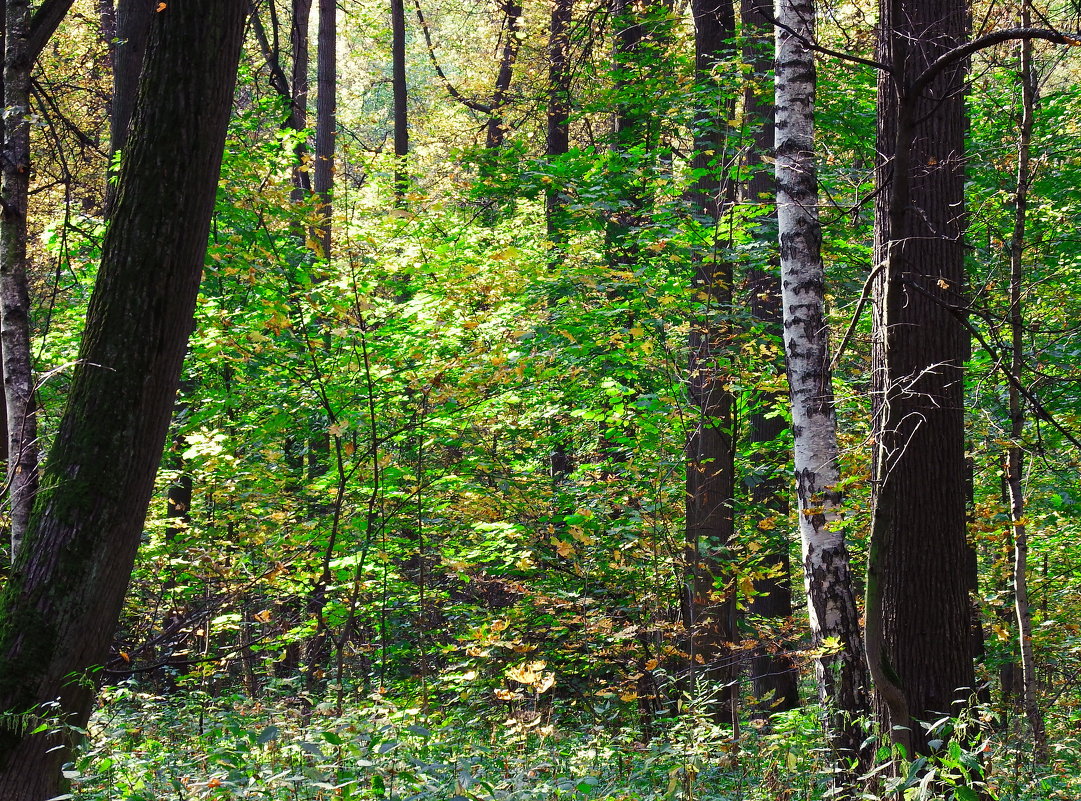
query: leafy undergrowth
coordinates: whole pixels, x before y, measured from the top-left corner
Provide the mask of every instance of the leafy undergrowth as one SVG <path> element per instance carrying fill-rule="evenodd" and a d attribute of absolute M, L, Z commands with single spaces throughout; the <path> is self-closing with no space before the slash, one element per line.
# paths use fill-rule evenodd
<path fill-rule="evenodd" d="M 311 705 L 309 699 L 293 697 L 254 703 L 240 695 L 215 699 L 202 692 L 186 691 L 160 696 L 131 687 L 109 688 L 91 726 L 89 743 L 69 770 L 74 798 L 83 801 L 138 801 L 214 799 L 271 799 L 278 801 L 357 799 L 467 801 L 530 801 L 610 799 L 621 801 L 810 801 L 831 796 L 813 709 L 780 715 L 769 729 L 746 728 L 738 741 L 705 719 L 686 714 L 647 744 L 639 732 L 597 722 L 553 724 L 537 718 L 527 724 L 512 719 L 496 724 L 458 715 L 450 708 L 428 711 L 396 705 L 378 694 L 348 705 L 338 714 L 332 702 Z M 1022 744 L 1009 747 L 987 738 L 978 747 L 988 780 L 984 798 L 1032 801 L 1081 798 L 1076 742 L 1059 744 L 1052 768 L 1041 770 L 1023 764 L 1030 755 Z M 936 759 L 905 768 L 861 798 L 904 797 L 905 801 L 964 801 L 971 796 L 954 781 L 973 760 L 953 747 Z"/>

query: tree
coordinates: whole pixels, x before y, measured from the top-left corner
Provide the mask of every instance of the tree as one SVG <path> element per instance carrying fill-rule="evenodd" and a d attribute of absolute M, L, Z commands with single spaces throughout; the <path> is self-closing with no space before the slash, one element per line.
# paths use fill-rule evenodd
<path fill-rule="evenodd" d="M 745 40 L 744 59 L 751 67 L 753 76 L 744 90 L 744 112 L 754 130 L 754 140 L 746 159 L 750 174 L 743 183 L 743 202 L 757 210 L 755 236 L 766 255 L 747 272 L 750 313 L 770 336 L 783 340 L 783 317 L 780 276 L 776 250 L 775 176 L 765 161 L 773 151 L 775 136 L 774 107 L 764 85 L 774 61 L 773 29 L 762 25 L 772 11 L 772 4 L 761 0 L 742 0 L 740 11 Z M 783 401 L 783 392 L 765 391 L 756 393 L 748 417 L 748 438 L 755 453 L 755 473 L 750 495 L 757 523 L 769 518 L 786 518 L 789 511 L 788 460 L 774 444 L 788 426 L 776 409 Z M 785 643 L 759 644 L 751 658 L 750 671 L 756 699 L 763 714 L 799 707 L 798 671 L 792 659 L 779 651 Z M 755 594 L 750 605 L 751 614 L 784 623 L 792 619 L 791 564 L 787 529 L 767 529 L 770 543 L 763 561 L 770 575 L 754 580 Z M 769 383 L 774 376 L 768 364 L 761 379 Z M 782 355 L 774 369 L 784 369 Z"/>
<path fill-rule="evenodd" d="M 736 183 L 724 175 L 727 146 L 727 120 L 731 118 L 736 95 L 726 90 L 717 69 L 731 53 L 736 19 L 731 0 L 696 0 L 691 4 L 695 23 L 695 146 L 693 166 L 699 175 L 689 192 L 696 238 L 693 283 L 695 311 L 692 318 L 688 388 L 695 416 L 687 443 L 686 500 L 687 624 L 690 631 L 691 672 L 699 655 L 709 667 L 705 674 L 725 683 L 724 698 L 717 711 L 718 719 L 735 721 L 738 692 L 736 660 L 725 645 L 735 639 L 735 596 L 719 552 L 729 544 L 734 531 L 735 445 L 735 399 L 728 385 L 732 329 L 731 318 L 733 269 L 719 225 L 735 198 Z"/>
<path fill-rule="evenodd" d="M 11 801 L 42 801 L 57 794 L 59 773 L 73 729 L 86 723 L 94 695 L 94 668 L 103 663 L 130 574 L 174 402 L 201 273 L 243 33 L 246 4 L 243 0 L 193 0 L 168 4 L 156 14 L 115 205 L 103 246 L 102 261 L 67 405 L 48 458 L 26 538 L 0 600 L 0 796 Z M 37 733 L 38 721 L 50 721 L 46 731 Z"/>
<path fill-rule="evenodd" d="M 318 0 L 319 17 L 318 26 L 316 123 L 315 138 L 315 157 L 313 173 L 313 190 L 318 197 L 320 221 L 316 235 L 321 251 L 321 257 L 329 261 L 332 250 L 332 220 L 337 108 L 336 98 L 337 88 L 337 5 L 336 0 Z"/>
<path fill-rule="evenodd" d="M 864 735 L 859 721 L 869 711 L 868 684 L 846 543 L 839 527 L 841 500 L 836 424 L 825 307 L 825 280 L 821 257 L 821 230 L 814 136 L 815 64 L 810 46 L 814 31 L 814 6 L 812 0 L 783 0 L 778 5 L 776 88 L 776 179 L 785 351 L 791 401 L 795 470 L 804 577 L 814 647 L 822 649 L 815 666 L 820 701 L 826 711 L 826 735 L 838 767 L 840 784 L 852 782 L 851 764 L 859 760 Z"/>
<path fill-rule="evenodd" d="M 30 337 L 30 304 L 28 286 L 27 240 L 27 204 L 30 179 L 30 72 L 35 60 L 71 5 L 72 0 L 47 0 L 33 12 L 29 0 L 5 0 L 0 6 L 4 23 L 3 95 L 5 108 L 0 178 L 0 342 L 2 346 L 8 458 L 6 479 L 11 519 L 11 551 L 14 560 L 25 535 L 38 483 L 38 443 Z"/>
<path fill-rule="evenodd" d="M 967 34 L 967 6 L 957 0 L 912 1 L 880 3 L 879 80 L 877 195 L 875 212 L 874 417 L 875 454 L 874 510 L 867 582 L 867 650 L 884 729 L 910 753 L 925 750 L 929 735 L 918 724 L 958 712 L 974 687 L 967 572 L 963 365 L 969 351 L 968 334 L 955 315 L 964 307 L 964 84 L 967 60 L 962 57 L 932 72 L 928 71 L 944 53 L 957 53 Z"/>

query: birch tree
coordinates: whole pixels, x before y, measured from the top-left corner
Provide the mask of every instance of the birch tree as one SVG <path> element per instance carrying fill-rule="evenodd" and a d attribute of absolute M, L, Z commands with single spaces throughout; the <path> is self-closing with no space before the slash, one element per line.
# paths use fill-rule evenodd
<path fill-rule="evenodd" d="M 819 697 L 826 711 L 827 735 L 835 757 L 843 769 L 858 759 L 864 733 L 859 722 L 869 711 L 867 677 L 847 547 L 837 523 L 841 510 L 836 420 L 828 346 L 814 136 L 815 64 L 809 42 L 814 39 L 814 0 L 779 0 L 777 5 L 776 124 L 776 174 L 785 352 L 790 390 L 797 495 L 805 586 L 814 647 L 820 651 L 815 663 Z"/>

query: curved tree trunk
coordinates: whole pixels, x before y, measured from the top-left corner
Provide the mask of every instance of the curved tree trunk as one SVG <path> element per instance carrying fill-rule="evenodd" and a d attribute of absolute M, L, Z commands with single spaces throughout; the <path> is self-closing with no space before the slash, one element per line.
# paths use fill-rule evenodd
<path fill-rule="evenodd" d="M 0 781 L 0 797 L 8 801 L 42 801 L 58 794 L 59 765 L 67 759 L 69 727 L 33 734 L 39 720 L 56 718 L 75 726 L 85 725 L 95 692 L 94 667 L 104 661 L 128 583 L 176 393 L 200 279 L 228 121 L 247 4 L 244 0 L 188 0 L 171 3 L 156 16 L 116 202 L 103 245 L 102 261 L 66 408 L 48 459 L 26 541 L 0 599 Z"/>

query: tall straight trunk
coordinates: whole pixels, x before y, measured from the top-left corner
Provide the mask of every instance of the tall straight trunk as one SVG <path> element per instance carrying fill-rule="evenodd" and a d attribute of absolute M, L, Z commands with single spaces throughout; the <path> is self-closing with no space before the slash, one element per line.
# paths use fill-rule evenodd
<path fill-rule="evenodd" d="M 879 61 L 891 68 L 879 78 L 875 234 L 873 377 L 874 385 L 874 507 L 867 580 L 866 640 L 869 664 L 878 694 L 880 723 L 909 753 L 926 751 L 928 734 L 918 723 L 958 713 L 975 688 L 967 572 L 963 387 L 963 363 L 969 349 L 967 333 L 955 315 L 964 305 L 964 84 L 967 60 L 957 60 L 916 87 L 915 81 L 938 57 L 965 41 L 969 16 L 963 0 L 880 0 Z"/>
<path fill-rule="evenodd" d="M 14 560 L 25 536 L 38 483 L 38 450 L 34 384 L 30 338 L 30 306 L 28 284 L 27 233 L 27 205 L 31 173 L 29 140 L 30 124 L 30 74 L 34 61 L 71 5 L 72 0 L 46 0 L 32 13 L 30 0 L 5 0 L 0 6 L 3 11 L 3 91 L 4 111 L 2 129 L 3 141 L 0 171 L 0 349 L 2 353 L 8 456 L 6 478 L 11 529 L 11 553 Z"/>
<path fill-rule="evenodd" d="M 115 13 L 116 37 L 113 53 L 114 70 L 113 75 L 113 92 L 111 126 L 111 150 L 113 154 L 123 150 L 137 95 L 140 75 L 151 24 L 157 4 L 156 0 L 118 0 Z"/>
<path fill-rule="evenodd" d="M 555 159 L 567 154 L 569 150 L 569 123 L 571 91 L 570 48 L 570 27 L 572 19 L 573 0 L 554 0 L 551 12 L 548 48 L 548 90 L 546 116 L 546 154 L 549 159 Z M 558 189 L 549 187 L 545 195 L 546 226 L 549 240 L 553 247 L 562 241 L 562 205 Z"/>
<path fill-rule="evenodd" d="M 744 203 L 765 206 L 767 211 L 758 217 L 757 238 L 762 241 L 776 240 L 775 176 L 765 168 L 764 157 L 773 152 L 775 136 L 774 106 L 759 89 L 773 65 L 775 46 L 771 28 L 762 25 L 774 12 L 770 0 L 742 0 L 740 12 L 745 41 L 744 61 L 752 66 L 753 77 L 744 90 L 744 114 L 756 128 L 745 165 L 753 172 L 743 185 Z M 783 401 L 780 393 L 758 392 L 748 418 L 748 439 L 765 451 L 755 467 L 762 472 L 750 495 L 756 516 L 786 518 L 789 511 L 787 471 L 789 461 L 772 445 L 788 427 L 783 417 L 769 413 Z M 798 671 L 792 659 L 784 653 L 785 642 L 758 645 L 750 660 L 751 677 L 760 712 L 766 715 L 799 707 Z M 783 526 L 772 529 L 764 559 L 772 575 L 754 580 L 755 595 L 748 610 L 754 615 L 783 623 L 792 619 L 791 565 L 787 529 Z M 775 251 L 770 249 L 770 270 L 755 266 L 748 275 L 751 314 L 772 336 L 783 338 L 780 274 Z M 776 366 L 783 369 L 783 356 Z"/>
<path fill-rule="evenodd" d="M 307 125 L 309 85 L 309 28 L 312 0 L 293 0 L 290 36 L 292 63 L 289 104 L 290 112 L 288 124 L 291 129 L 298 132 L 303 131 Z M 303 202 L 311 190 L 310 173 L 305 162 L 308 151 L 306 142 L 298 142 L 295 149 L 295 165 L 293 175 L 293 189 L 291 196 L 293 202 Z"/>
<path fill-rule="evenodd" d="M 408 183 L 407 158 L 409 153 L 408 102 L 408 90 L 406 69 L 404 0 L 390 0 L 392 43 L 392 66 L 394 154 L 394 195 L 396 206 L 404 206 Z"/>
<path fill-rule="evenodd" d="M 730 573 L 716 555 L 733 537 L 735 406 L 734 394 L 727 388 L 731 345 L 732 263 L 721 254 L 724 244 L 719 231 L 721 217 L 735 199 L 736 183 L 724 176 L 725 132 L 736 98 L 715 75 L 715 66 L 733 53 L 731 41 L 735 33 L 735 15 L 732 0 L 693 0 L 691 7 L 695 24 L 696 72 L 698 107 L 695 116 L 695 150 L 691 167 L 701 173 L 687 195 L 700 233 L 692 283 L 696 308 L 691 325 L 688 388 L 696 419 L 687 443 L 686 500 L 687 625 L 690 631 L 691 671 L 699 657 L 708 666 L 705 675 L 726 685 L 725 694 L 717 709 L 717 719 L 731 719 L 735 726 L 738 666 L 729 644 L 735 639 L 735 593 L 726 588 L 718 599 L 719 586 L 731 588 Z"/>
<path fill-rule="evenodd" d="M 128 584 L 176 394 L 204 260 L 244 26 L 247 0 L 190 0 L 172 3 L 156 16 L 113 214 L 103 242 L 101 264 L 67 403 L 47 461 L 26 540 L 0 598 L 0 774 L 0 797 L 8 801 L 41 801 L 59 794 L 60 765 L 69 758 L 71 733 L 87 721 L 95 693 L 94 667 L 104 662 Z M 64 722 L 37 733 L 38 721 L 57 718 Z"/>
<path fill-rule="evenodd" d="M 506 127 L 502 112 L 513 78 L 513 72 L 521 42 L 521 29 L 523 9 L 520 0 L 504 0 L 502 7 L 506 20 L 502 54 L 492 97 L 492 112 L 488 123 L 486 147 L 497 148 L 503 144 Z"/>
<path fill-rule="evenodd" d="M 1031 39 L 1020 42 L 1020 72 L 1022 108 L 1018 145 L 1014 227 L 1010 253 L 1011 275 L 1010 282 L 1011 380 L 1008 384 L 1011 444 L 1006 455 L 1006 476 L 1009 493 L 1011 525 L 1014 545 L 1013 576 L 1013 592 L 1021 658 L 1023 707 L 1031 730 L 1037 758 L 1042 761 L 1047 757 L 1047 735 L 1038 699 L 1038 687 L 1032 643 L 1032 623 L 1027 582 L 1028 560 L 1028 543 L 1023 486 L 1025 455 L 1021 443 L 1025 428 L 1025 411 L 1019 388 L 1023 380 L 1024 358 L 1023 273 L 1029 184 L 1031 177 L 1031 144 L 1037 89 L 1033 65 Z M 1021 12 L 1023 29 L 1030 26 L 1031 10 L 1026 5 Z"/>
<path fill-rule="evenodd" d="M 331 257 L 332 237 L 333 193 L 335 162 L 337 67 L 336 50 L 337 27 L 336 22 L 336 0 L 319 0 L 317 71 L 317 84 L 318 92 L 316 106 L 315 159 L 313 174 L 313 189 L 318 199 L 320 220 L 316 237 L 322 251 L 321 256 L 328 261 Z"/>
<path fill-rule="evenodd" d="M 814 135 L 815 68 L 813 54 L 804 42 L 814 40 L 814 0 L 780 0 L 776 8 L 780 24 L 776 31 L 776 178 L 785 348 L 791 400 L 795 471 L 804 575 L 813 645 L 821 649 L 829 639 L 835 646 L 815 661 L 820 702 L 826 713 L 826 730 L 841 785 L 852 783 L 851 764 L 860 762 L 864 733 L 858 722 L 869 711 L 869 690 L 847 547 L 838 524 L 841 501 L 836 422 L 825 309 L 825 280 L 821 254 L 821 232 Z"/>

